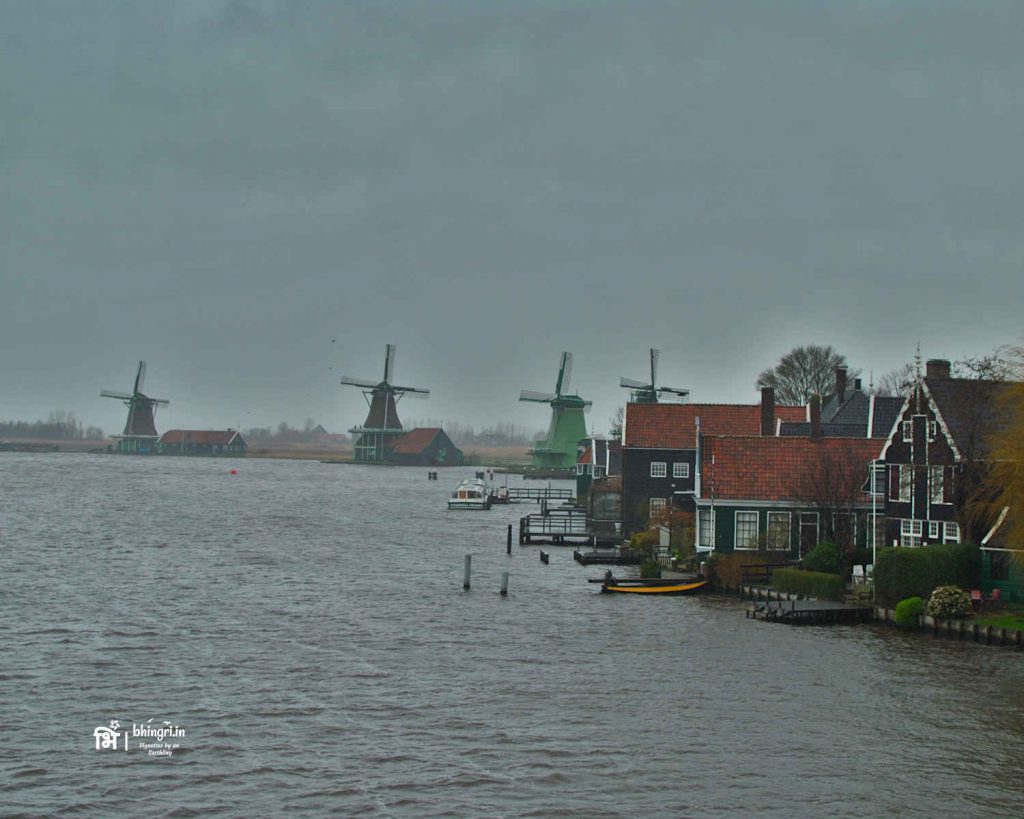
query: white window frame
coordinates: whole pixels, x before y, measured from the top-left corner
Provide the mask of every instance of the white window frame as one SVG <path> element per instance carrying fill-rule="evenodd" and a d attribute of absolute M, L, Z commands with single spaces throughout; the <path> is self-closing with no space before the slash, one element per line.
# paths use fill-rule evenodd
<path fill-rule="evenodd" d="M 922 544 L 923 530 L 923 521 L 914 519 L 901 519 L 900 536 L 900 547 L 920 547 Z"/>
<path fill-rule="evenodd" d="M 704 549 L 714 550 L 715 543 L 714 534 L 715 516 L 712 509 L 698 509 L 699 539 L 699 546 Z"/>
<path fill-rule="evenodd" d="M 876 462 L 869 471 L 869 481 L 874 480 L 868 485 L 869 493 L 877 497 L 885 498 L 887 491 L 887 486 L 888 472 L 887 465 L 883 462 Z"/>
<path fill-rule="evenodd" d="M 672 469 L 672 477 L 685 479 L 689 478 L 689 462 L 673 462 Z"/>
<path fill-rule="evenodd" d="M 912 498 L 912 465 L 906 464 L 899 464 L 899 496 L 895 499 L 901 502 L 910 502 Z"/>
<path fill-rule="evenodd" d="M 775 512 L 769 511 L 767 514 L 767 526 L 766 530 L 767 536 L 766 546 L 769 551 L 790 551 L 792 539 L 792 514 L 789 512 Z M 783 545 L 774 545 L 773 540 L 773 518 L 776 523 L 784 518 L 785 541 Z"/>
<path fill-rule="evenodd" d="M 944 466 L 929 466 L 929 500 L 931 504 L 942 504 L 944 495 Z"/>
<path fill-rule="evenodd" d="M 649 519 L 652 519 L 656 516 L 664 511 L 667 505 L 666 498 L 652 497 L 649 500 Z"/>
<path fill-rule="evenodd" d="M 961 534 L 959 525 L 955 522 L 945 522 L 943 526 L 943 543 L 961 543 Z"/>
<path fill-rule="evenodd" d="M 901 431 L 902 441 L 906 443 L 911 443 L 913 440 L 913 421 L 903 421 L 902 424 Z"/>
<path fill-rule="evenodd" d="M 604 467 L 599 465 L 592 465 L 592 476 L 595 480 L 604 477 Z"/>
<path fill-rule="evenodd" d="M 753 510 L 741 510 L 734 512 L 734 550 L 739 551 L 756 551 L 758 538 L 760 532 L 759 527 L 759 520 L 760 516 L 758 512 Z M 753 521 L 754 525 L 752 538 L 747 534 L 747 545 L 740 545 L 740 515 L 747 516 L 753 516 Z M 749 526 L 744 526 L 745 530 L 749 532 Z"/>
<path fill-rule="evenodd" d="M 928 438 L 929 442 L 934 441 L 937 436 L 937 422 L 934 420 L 927 421 Z"/>
<path fill-rule="evenodd" d="M 940 522 L 935 520 L 928 520 L 928 540 L 938 542 L 940 535 Z"/>
<path fill-rule="evenodd" d="M 650 465 L 650 477 L 655 478 L 662 478 L 667 477 L 667 462 L 652 461 Z"/>

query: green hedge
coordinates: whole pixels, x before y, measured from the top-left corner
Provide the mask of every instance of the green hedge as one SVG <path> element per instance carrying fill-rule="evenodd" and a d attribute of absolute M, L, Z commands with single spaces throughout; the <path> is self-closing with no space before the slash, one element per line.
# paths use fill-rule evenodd
<path fill-rule="evenodd" d="M 819 573 L 838 573 L 840 569 L 840 550 L 835 544 L 825 542 L 817 545 L 805 554 L 802 561 L 803 567 L 809 571 Z"/>
<path fill-rule="evenodd" d="M 820 599 L 843 600 L 845 585 L 841 576 L 836 574 L 807 571 L 796 569 L 785 568 L 775 570 L 772 575 L 772 584 L 775 589 L 782 592 L 799 594 Z"/>
<path fill-rule="evenodd" d="M 978 546 L 971 544 L 937 544 L 916 548 L 900 548 L 879 550 L 876 563 L 873 570 L 876 598 L 886 606 L 905 598 L 914 597 L 928 598 L 933 589 L 939 586 L 952 585 L 967 588 L 977 587 L 980 579 L 981 554 Z"/>
<path fill-rule="evenodd" d="M 924 601 L 919 597 L 912 597 L 900 601 L 895 607 L 894 618 L 897 625 L 906 626 L 919 626 L 919 616 L 924 613 L 925 609 Z"/>

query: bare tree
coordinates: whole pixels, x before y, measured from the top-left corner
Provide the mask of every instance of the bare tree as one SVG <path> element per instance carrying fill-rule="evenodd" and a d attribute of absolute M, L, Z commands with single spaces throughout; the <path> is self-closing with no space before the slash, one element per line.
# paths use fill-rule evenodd
<path fill-rule="evenodd" d="M 609 418 L 610 425 L 609 436 L 612 439 L 621 441 L 623 433 L 624 421 L 624 406 L 619 406 L 613 414 Z"/>
<path fill-rule="evenodd" d="M 796 347 L 782 357 L 774 367 L 764 370 L 758 377 L 756 384 L 757 388 L 770 387 L 775 390 L 775 400 L 781 404 L 801 405 L 808 402 L 812 394 L 826 395 L 833 391 L 836 367 L 847 366 L 846 358 L 829 346 L 808 345 Z M 861 370 L 854 370 L 848 374 L 851 379 L 859 375 Z"/>
<path fill-rule="evenodd" d="M 875 387 L 875 394 L 883 396 L 906 396 L 913 387 L 916 381 L 916 369 L 914 364 L 908 362 L 901 367 L 891 370 L 880 377 Z"/>

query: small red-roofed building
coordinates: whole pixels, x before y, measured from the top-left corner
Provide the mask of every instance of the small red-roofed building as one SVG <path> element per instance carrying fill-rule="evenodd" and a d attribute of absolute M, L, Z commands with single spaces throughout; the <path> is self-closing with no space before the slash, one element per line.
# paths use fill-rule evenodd
<path fill-rule="evenodd" d="M 388 441 L 386 447 L 385 461 L 396 465 L 417 466 L 436 466 L 459 465 L 463 463 L 463 454 L 440 427 L 433 428 L 417 428 L 404 433 Z"/>
<path fill-rule="evenodd" d="M 229 429 L 225 430 L 168 430 L 160 438 L 157 449 L 163 454 L 196 455 L 238 455 L 246 453 L 247 444 L 238 430 Z"/>

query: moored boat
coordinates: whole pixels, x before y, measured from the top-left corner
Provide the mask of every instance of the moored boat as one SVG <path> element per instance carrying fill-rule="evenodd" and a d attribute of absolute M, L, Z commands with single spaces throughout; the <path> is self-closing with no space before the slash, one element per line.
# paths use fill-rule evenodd
<path fill-rule="evenodd" d="M 670 581 L 647 582 L 641 581 L 619 580 L 613 578 L 602 585 L 602 592 L 617 593 L 631 593 L 638 594 L 676 596 L 694 593 L 708 584 L 709 580 L 683 581 L 674 583 Z"/>
<path fill-rule="evenodd" d="M 448 509 L 479 509 L 486 510 L 490 508 L 492 502 L 489 490 L 484 480 L 477 478 L 463 480 L 452 493 L 448 501 Z"/>

